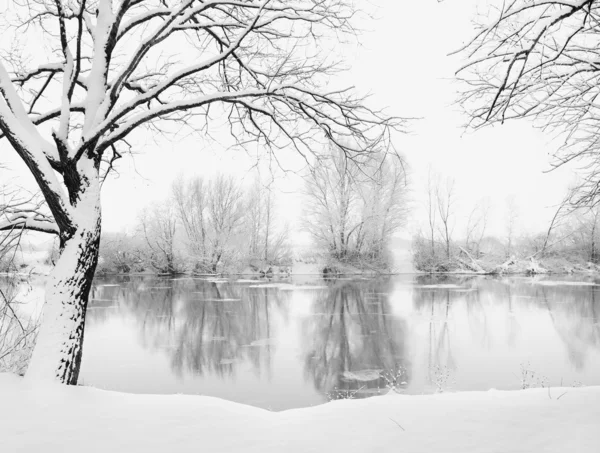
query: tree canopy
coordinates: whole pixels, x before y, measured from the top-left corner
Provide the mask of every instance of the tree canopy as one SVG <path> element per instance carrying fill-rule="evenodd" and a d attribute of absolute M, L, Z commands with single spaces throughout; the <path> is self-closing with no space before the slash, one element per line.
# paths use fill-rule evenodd
<path fill-rule="evenodd" d="M 477 33 L 460 51 L 468 60 L 457 72 L 465 85 L 461 101 L 471 118 L 470 124 L 475 127 L 518 118 L 531 118 L 536 124 L 565 138 L 563 144 L 555 154 L 554 165 L 559 166 L 572 161 L 580 161 L 585 170 L 583 181 L 574 202 L 581 204 L 594 204 L 600 201 L 600 137 L 597 132 L 600 122 L 600 104 L 597 99 L 600 92 L 600 63 L 598 51 L 600 43 L 600 2 L 593 0 L 512 0 L 492 2 L 488 10 L 476 21 Z"/>

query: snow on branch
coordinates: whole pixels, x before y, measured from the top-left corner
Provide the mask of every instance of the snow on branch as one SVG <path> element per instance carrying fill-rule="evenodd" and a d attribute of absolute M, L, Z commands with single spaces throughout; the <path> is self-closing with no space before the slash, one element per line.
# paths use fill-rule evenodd
<path fill-rule="evenodd" d="M 477 20 L 479 30 L 472 40 L 457 52 L 465 58 L 465 62 L 458 72 L 459 78 L 465 83 L 461 103 L 471 117 L 470 125 L 477 128 L 486 124 L 521 118 L 531 118 L 538 126 L 564 135 L 564 143 L 554 156 L 554 166 L 560 166 L 570 161 L 583 159 L 593 183 L 600 175 L 599 143 L 597 131 L 600 124 L 600 104 L 597 99 L 600 82 L 600 62 L 597 57 L 600 44 L 600 3 L 596 0 L 561 1 L 541 0 L 515 0 L 510 2 L 498 3 L 491 10 L 490 19 L 483 16 Z M 587 203 L 600 192 L 592 183 L 585 188 Z"/>
<path fill-rule="evenodd" d="M 55 234 L 59 234 L 59 230 L 58 226 L 44 210 L 44 202 L 35 196 L 23 198 L 18 196 L 16 191 L 7 191 L 6 188 L 1 188 L 2 203 L 0 201 L 0 231 L 16 232 L 26 230 Z"/>
<path fill-rule="evenodd" d="M 9 219 L 0 221 L 0 231 L 4 231 L 27 230 L 48 233 L 59 235 L 60 231 L 56 223 L 39 217 L 35 215 L 19 214 L 7 218 Z"/>
<path fill-rule="evenodd" d="M 240 147 L 254 142 L 266 146 L 266 152 L 292 147 L 303 155 L 319 153 L 329 142 L 339 147 L 351 158 L 392 147 L 392 133 L 402 127 L 404 121 L 369 107 L 365 98 L 331 85 L 331 77 L 345 68 L 333 56 L 335 47 L 356 36 L 353 19 L 358 12 L 352 0 L 300 0 L 293 2 L 278 0 L 123 0 L 119 2 L 88 0 L 54 0 L 46 2 L 28 2 L 27 7 L 15 5 L 16 14 L 3 18 L 13 31 L 14 45 L 0 61 L 0 138 L 6 138 L 32 171 L 60 230 L 70 232 L 77 226 L 72 212 L 92 180 L 103 180 L 118 158 L 132 149 L 127 137 L 142 125 L 158 127 L 161 122 L 171 121 L 204 135 L 215 114 L 229 119 L 229 132 Z M 49 61 L 44 61 L 37 49 L 27 49 L 39 34 L 43 37 Z"/>

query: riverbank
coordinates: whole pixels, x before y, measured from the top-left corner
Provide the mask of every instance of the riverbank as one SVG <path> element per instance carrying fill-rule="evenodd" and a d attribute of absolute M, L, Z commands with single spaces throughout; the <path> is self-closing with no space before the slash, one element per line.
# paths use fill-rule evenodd
<path fill-rule="evenodd" d="M 172 451 L 183 452 L 297 453 L 331 451 L 348 453 L 385 452 L 478 452 L 557 452 L 596 452 L 600 441 L 600 387 L 536 389 L 516 391 L 461 392 L 422 396 L 408 396 L 393 394 L 361 400 L 343 400 L 309 408 L 272 412 L 211 397 L 175 395 L 140 395 L 111 392 L 85 387 L 69 387 L 45 383 L 35 383 L 12 375 L 0 374 L 0 452 L 112 452 L 145 453 Z"/>
<path fill-rule="evenodd" d="M 591 262 L 579 261 L 556 256 L 542 257 L 531 256 L 527 257 L 512 257 L 507 259 L 494 256 L 487 256 L 480 258 L 475 258 L 461 248 L 461 252 L 448 259 L 429 260 L 425 262 L 416 259 L 418 272 L 429 274 L 470 274 L 493 275 L 529 275 L 552 274 L 569 274 L 596 275 L 600 274 L 600 265 Z"/>

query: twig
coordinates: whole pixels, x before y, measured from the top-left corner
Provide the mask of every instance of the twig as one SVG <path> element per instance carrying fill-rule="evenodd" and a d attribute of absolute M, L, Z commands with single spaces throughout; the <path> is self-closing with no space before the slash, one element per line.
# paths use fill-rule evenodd
<path fill-rule="evenodd" d="M 390 417 L 391 422 L 392 421 L 399 427 L 404 431 L 406 431 L 399 423 Z"/>
<path fill-rule="evenodd" d="M 14 319 L 16 320 L 20 327 L 22 332 L 25 333 L 25 329 L 19 318 L 12 307 L 10 302 L 2 290 L 0 290 L 0 294 L 4 300 L 5 304 L 5 305 L 12 313 Z"/>

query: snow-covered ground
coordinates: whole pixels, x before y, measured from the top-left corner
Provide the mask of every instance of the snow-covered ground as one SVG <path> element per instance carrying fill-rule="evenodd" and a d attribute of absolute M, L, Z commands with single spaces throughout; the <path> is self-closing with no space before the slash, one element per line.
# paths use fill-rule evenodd
<path fill-rule="evenodd" d="M 278 412 L 273 412 L 209 397 L 174 395 L 139 395 L 110 392 L 84 387 L 66 387 L 55 384 L 37 383 L 10 375 L 0 374 L 0 452 L 88 453 L 95 452 L 159 453 L 170 452 L 215 452 L 271 453 L 338 452 L 345 453 L 390 452 L 459 453 L 474 452 L 579 453 L 600 451 L 600 387 L 536 389 L 517 391 L 466 392 L 421 396 L 405 396 L 394 394 L 362 400 L 342 400 L 315 407 Z"/>

